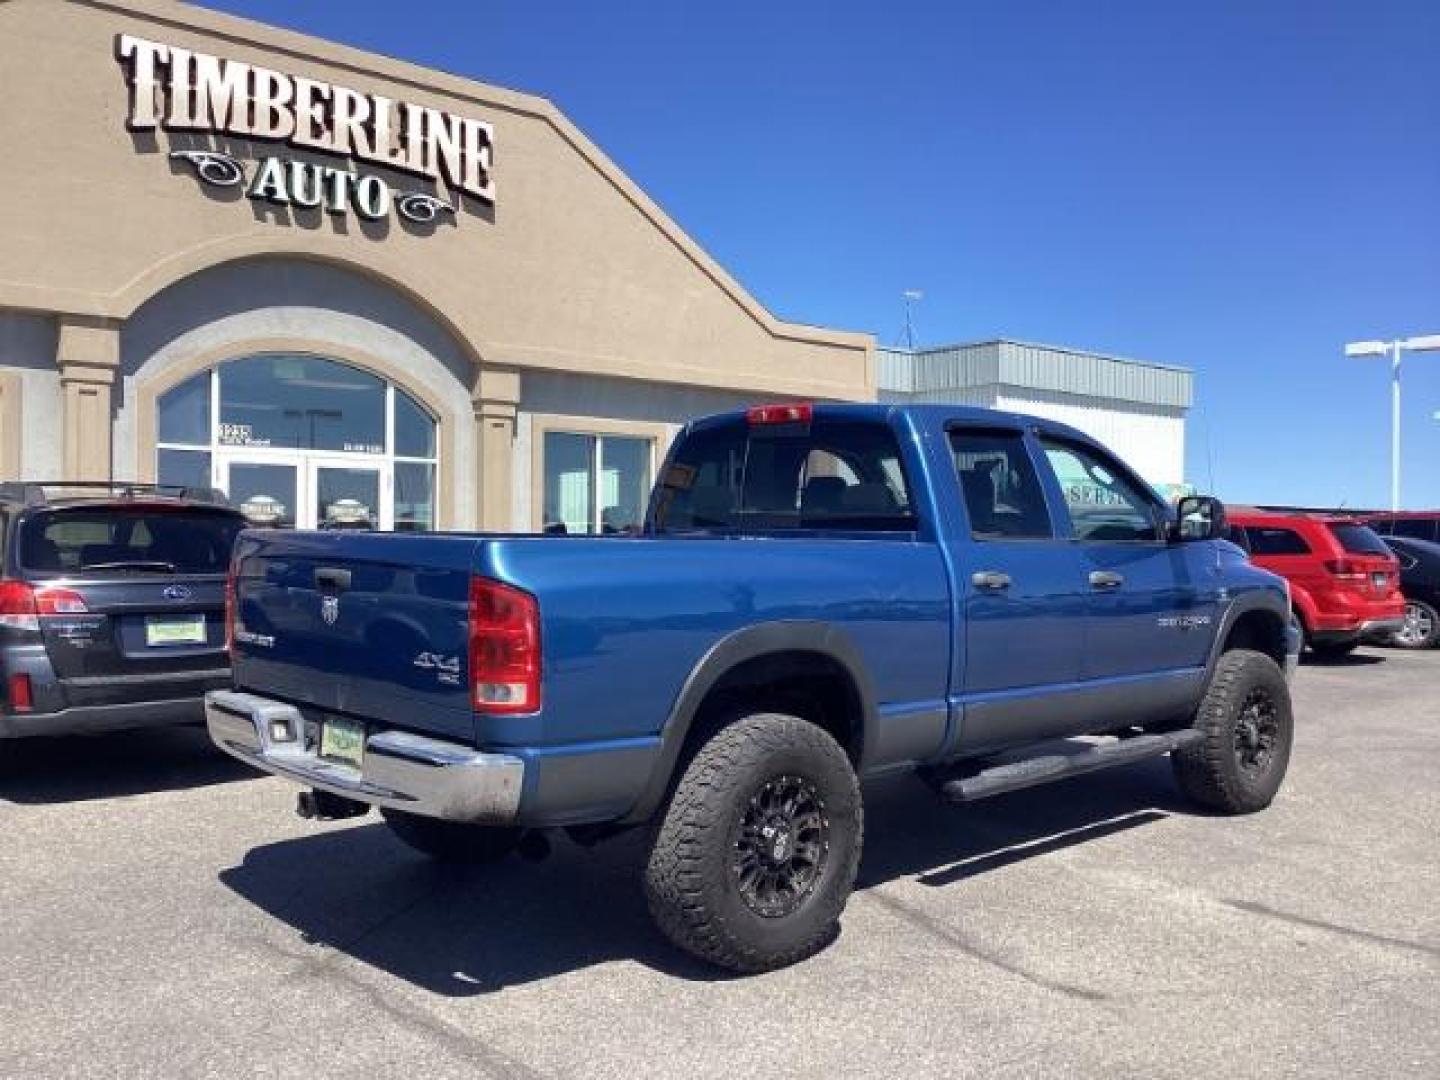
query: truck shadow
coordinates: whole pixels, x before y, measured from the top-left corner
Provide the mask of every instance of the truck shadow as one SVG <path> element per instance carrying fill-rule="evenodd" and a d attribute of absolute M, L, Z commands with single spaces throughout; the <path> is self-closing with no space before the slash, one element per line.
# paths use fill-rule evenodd
<path fill-rule="evenodd" d="M 264 775 L 217 750 L 202 725 L 187 725 L 96 734 L 0 741 L 0 801 L 21 804 L 55 804 L 185 789 L 260 778 Z"/>
<path fill-rule="evenodd" d="M 682 979 L 711 982 L 727 976 L 672 949 L 651 924 L 639 879 L 645 839 L 640 830 L 587 850 L 560 839 L 549 859 L 534 865 L 513 858 L 496 866 L 459 871 L 433 864 L 405 847 L 379 823 L 329 829 L 304 838 L 257 847 L 219 877 L 234 892 L 293 927 L 316 952 L 306 969 L 323 967 L 327 951 L 345 954 L 431 992 L 456 997 L 480 995 L 608 962 L 630 959 Z M 908 876 L 930 887 L 960 889 L 967 878 L 1162 820 L 1181 805 L 1164 762 L 1150 762 L 1097 777 L 1087 777 L 962 808 L 946 806 L 910 777 L 867 788 L 867 838 L 857 891 Z"/>

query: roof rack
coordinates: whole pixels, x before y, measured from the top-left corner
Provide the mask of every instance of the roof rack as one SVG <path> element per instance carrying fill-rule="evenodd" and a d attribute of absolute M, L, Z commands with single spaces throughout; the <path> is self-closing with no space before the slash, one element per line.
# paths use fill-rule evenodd
<path fill-rule="evenodd" d="M 0 503 L 18 504 L 27 507 L 37 507 L 104 498 L 127 500 L 156 497 L 201 502 L 227 507 L 230 502 L 223 491 L 209 487 L 109 481 L 0 482 Z"/>

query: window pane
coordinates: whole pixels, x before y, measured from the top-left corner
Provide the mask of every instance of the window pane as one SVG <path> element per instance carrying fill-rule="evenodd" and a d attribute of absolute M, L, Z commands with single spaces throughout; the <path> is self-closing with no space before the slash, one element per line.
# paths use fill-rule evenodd
<path fill-rule="evenodd" d="M 1332 533 L 1340 542 L 1345 551 L 1352 554 L 1389 555 L 1390 551 L 1376 533 L 1366 526 L 1355 524 L 1331 524 L 1329 527 Z"/>
<path fill-rule="evenodd" d="M 323 530 L 372 531 L 379 527 L 378 513 L 380 489 L 379 471 L 372 468 L 354 468 L 320 467 L 315 470 L 315 519 Z"/>
<path fill-rule="evenodd" d="M 740 422 L 703 430 L 686 438 L 665 476 L 657 513 L 657 527 L 686 530 L 745 526 L 762 530 L 821 528 L 849 531 L 907 531 L 915 529 L 915 519 L 894 434 L 885 424 L 819 419 L 809 425 L 753 426 Z"/>
<path fill-rule="evenodd" d="M 587 533 L 594 531 L 592 516 L 593 499 L 592 456 L 594 439 L 589 436 L 558 432 L 546 432 L 544 442 L 544 469 L 543 524 L 546 532 Z"/>
<path fill-rule="evenodd" d="M 434 488 L 434 466 L 429 464 L 402 462 L 397 462 L 394 467 L 394 527 L 397 532 L 427 531 L 434 528 L 433 492 Z"/>
<path fill-rule="evenodd" d="M 294 528 L 296 519 L 297 475 L 295 467 L 290 465 L 246 464 L 235 463 L 229 466 L 229 499 L 256 527 Z"/>
<path fill-rule="evenodd" d="M 265 446 L 373 453 L 385 452 L 385 383 L 371 374 L 324 358 L 289 355 L 266 355 L 230 361 L 219 367 L 221 406 L 219 444 L 233 446 Z"/>
<path fill-rule="evenodd" d="M 394 392 L 395 430 L 395 444 L 394 453 L 399 456 L 433 458 L 435 454 L 435 421 L 418 403 L 397 388 Z"/>
<path fill-rule="evenodd" d="M 1255 556 L 1300 555 L 1309 553 L 1310 549 L 1302 537 L 1292 529 L 1272 527 L 1247 526 L 1245 530 L 1251 552 Z"/>
<path fill-rule="evenodd" d="M 211 441 L 211 406 L 210 373 L 206 372 L 188 380 L 164 394 L 159 401 L 159 442 L 209 446 Z"/>
<path fill-rule="evenodd" d="M 643 522 L 650 486 L 651 441 L 647 439 L 606 436 L 601 439 L 600 503 L 602 531 L 606 533 L 637 531 Z"/>
<path fill-rule="evenodd" d="M 1427 519 L 1401 519 L 1385 523 L 1385 528 L 1376 529 L 1397 536 L 1413 538 L 1431 541 L 1435 540 L 1435 522 Z"/>
<path fill-rule="evenodd" d="M 166 485 L 177 485 L 190 488 L 211 488 L 211 454 L 206 451 L 159 449 L 157 453 L 157 482 Z"/>
<path fill-rule="evenodd" d="M 963 430 L 952 433 L 952 448 L 973 537 L 982 540 L 1017 539 L 1048 539 L 1053 537 L 1053 528 L 1035 468 L 1020 433 Z"/>
<path fill-rule="evenodd" d="M 1087 447 L 1073 446 L 1042 439 L 1046 455 L 1057 476 L 1069 511 L 1076 538 L 1085 541 L 1157 541 L 1157 504 L 1123 473 L 1117 464 Z"/>

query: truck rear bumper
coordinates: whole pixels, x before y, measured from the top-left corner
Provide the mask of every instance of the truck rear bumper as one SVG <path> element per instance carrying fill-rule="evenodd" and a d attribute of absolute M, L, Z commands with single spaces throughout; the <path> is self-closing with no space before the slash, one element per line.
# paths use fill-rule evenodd
<path fill-rule="evenodd" d="M 210 736 L 218 747 L 255 767 L 293 781 L 357 801 L 436 818 L 481 824 L 508 824 L 516 819 L 526 766 L 519 757 L 478 751 L 462 744 L 395 731 L 383 731 L 367 736 L 360 768 L 321 758 L 307 739 L 305 719 L 294 705 L 242 692 L 213 690 L 205 697 L 205 717 Z"/>

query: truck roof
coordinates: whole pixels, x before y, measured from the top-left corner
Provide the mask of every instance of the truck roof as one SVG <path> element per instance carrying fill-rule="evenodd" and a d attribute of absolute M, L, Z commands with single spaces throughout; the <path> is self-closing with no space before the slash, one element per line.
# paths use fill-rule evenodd
<path fill-rule="evenodd" d="M 921 428 L 937 431 L 950 421 L 981 424 L 987 423 L 1029 427 L 1084 443 L 1098 445 L 1093 438 L 1066 424 L 1033 415 L 972 406 L 928 403 L 838 403 L 816 402 L 811 404 L 816 417 L 831 419 L 876 420 L 888 421 L 897 416 L 910 416 Z M 697 429 L 744 419 L 747 411 L 742 409 L 707 415 L 693 419 L 687 427 Z"/>

